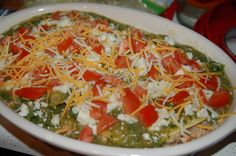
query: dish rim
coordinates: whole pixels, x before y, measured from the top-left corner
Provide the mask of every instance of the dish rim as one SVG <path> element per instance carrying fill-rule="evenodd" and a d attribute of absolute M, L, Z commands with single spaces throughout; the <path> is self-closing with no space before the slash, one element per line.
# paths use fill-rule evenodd
<path fill-rule="evenodd" d="M 6 118 L 11 122 L 28 133 L 44 141 L 54 145 L 71 151 L 85 154 L 100 155 L 113 155 L 117 156 L 130 155 L 136 156 L 147 155 L 168 155 L 180 155 L 190 153 L 207 147 L 219 141 L 235 130 L 236 128 L 233 124 L 236 120 L 236 117 L 230 117 L 219 127 L 205 136 L 200 137 L 196 140 L 186 143 L 172 146 L 168 147 L 145 149 L 123 148 L 117 147 L 113 147 L 82 142 L 77 140 L 68 138 L 42 128 L 19 116 L 11 110 L 4 104 L 0 100 L 0 114 Z M 234 63 L 229 57 L 228 55 L 215 45 L 202 36 L 185 27 L 179 25 L 161 17 L 132 9 L 125 8 L 114 6 L 100 4 L 84 3 L 68 3 L 64 4 L 60 4 L 44 5 L 30 8 L 18 11 L 0 20 L 0 33 L 5 32 L 10 25 L 12 26 L 17 24 L 34 16 L 58 10 L 77 10 L 93 12 L 103 15 L 110 18 L 111 15 L 117 17 L 119 16 L 110 13 L 115 10 L 120 12 L 130 14 L 119 18 L 111 18 L 119 21 L 123 18 L 122 24 L 123 23 L 131 24 L 134 21 L 129 21 L 128 17 L 135 17 L 131 20 L 140 20 L 139 17 L 146 17 L 141 20 L 148 21 L 156 20 L 167 24 L 164 26 L 170 26 L 175 29 L 176 32 L 171 32 L 177 35 L 180 30 L 188 34 L 192 34 L 195 39 L 202 40 L 201 42 L 206 42 L 206 45 L 211 49 L 213 49 L 220 53 L 216 55 L 222 56 L 223 60 L 220 58 L 216 60 L 226 64 L 227 72 L 230 73 L 234 72 L 235 78 L 230 77 L 232 82 L 236 82 L 236 69 L 230 69 L 230 67 L 233 67 Z M 147 31 L 146 29 L 150 29 L 152 27 L 150 25 L 146 26 L 145 22 L 142 23 L 135 21 L 133 26 L 141 28 Z M 233 111 L 236 111 L 235 98 L 234 100 Z M 181 38 L 177 41 L 182 43 L 183 38 Z M 151 29 L 152 32 L 155 29 Z M 136 24 L 140 23 L 140 25 Z M 103 13 L 108 12 L 105 14 Z"/>

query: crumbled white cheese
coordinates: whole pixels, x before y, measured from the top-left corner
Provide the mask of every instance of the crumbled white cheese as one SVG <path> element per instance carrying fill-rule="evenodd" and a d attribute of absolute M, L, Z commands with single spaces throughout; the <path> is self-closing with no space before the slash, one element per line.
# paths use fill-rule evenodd
<path fill-rule="evenodd" d="M 153 141 L 156 142 L 161 139 L 157 136 L 152 136 Z M 165 134 L 161 134 L 161 136 L 163 135 Z M 165 137 L 165 136 L 164 135 L 164 137 Z"/>
<path fill-rule="evenodd" d="M 119 38 L 117 38 L 114 34 L 110 33 L 102 32 L 98 37 L 99 42 L 102 43 L 103 43 L 104 47 L 105 53 L 110 56 L 111 54 L 111 49 L 113 45 L 119 42 Z"/>
<path fill-rule="evenodd" d="M 17 113 L 21 116 L 24 117 L 28 115 L 29 111 L 28 106 L 26 104 L 22 104 L 19 110 L 21 110 Z"/>
<path fill-rule="evenodd" d="M 170 116 L 169 112 L 165 109 L 156 109 L 157 113 L 158 111 L 159 118 L 169 118 Z"/>
<path fill-rule="evenodd" d="M 6 65 L 6 61 L 5 60 L 1 60 L 0 63 L 0 70 L 3 70 L 4 69 Z"/>
<path fill-rule="evenodd" d="M 214 92 L 208 89 L 204 89 L 202 90 L 207 100 L 209 100 L 213 94 Z"/>
<path fill-rule="evenodd" d="M 72 108 L 72 113 L 74 114 L 78 114 L 79 110 L 79 107 L 75 106 L 73 107 Z"/>
<path fill-rule="evenodd" d="M 51 120 L 51 123 L 55 126 L 59 125 L 60 121 L 60 116 L 61 115 L 57 114 L 53 116 Z"/>
<path fill-rule="evenodd" d="M 177 75 L 184 75 L 185 74 L 183 70 L 181 69 L 180 69 L 174 74 Z"/>
<path fill-rule="evenodd" d="M 183 68 L 188 71 L 192 71 L 192 70 L 191 66 L 187 65 L 182 65 Z"/>
<path fill-rule="evenodd" d="M 42 20 L 40 23 L 40 25 L 50 25 L 48 26 L 52 25 L 56 25 L 58 21 L 54 20 Z"/>
<path fill-rule="evenodd" d="M 168 126 L 170 122 L 168 120 L 164 119 L 163 119 L 159 121 L 159 125 L 162 127 L 163 126 Z"/>
<path fill-rule="evenodd" d="M 93 29 L 92 29 L 90 33 L 91 35 L 96 36 L 100 36 L 101 33 L 100 32 L 97 28 L 99 28 L 97 27 Z"/>
<path fill-rule="evenodd" d="M 185 115 L 189 115 L 192 116 L 195 110 L 195 109 L 192 104 L 189 104 L 184 107 Z"/>
<path fill-rule="evenodd" d="M 140 69 L 138 73 L 139 76 L 142 76 L 147 74 L 148 70 L 147 63 L 146 65 L 146 60 L 142 57 L 140 58 L 136 61 L 134 66 L 138 69 Z"/>
<path fill-rule="evenodd" d="M 94 134 L 96 134 L 96 127 L 97 121 L 94 119 L 90 117 L 90 106 L 86 104 L 84 104 L 77 106 L 78 108 L 77 121 L 82 125 L 88 125 L 91 129 L 92 127 L 93 133 Z"/>
<path fill-rule="evenodd" d="M 90 54 L 86 56 L 86 59 L 89 61 L 96 62 L 100 60 L 100 55 L 93 53 L 94 54 Z"/>
<path fill-rule="evenodd" d="M 14 88 L 15 86 L 15 81 L 13 80 L 8 80 L 5 84 L 4 83 L 2 87 L 4 88 L 4 89 L 9 91 L 10 90 Z"/>
<path fill-rule="evenodd" d="M 211 118 L 214 118 L 212 119 L 217 118 L 219 117 L 219 114 L 215 111 L 211 111 Z"/>
<path fill-rule="evenodd" d="M 120 104 L 117 100 L 117 102 L 108 103 L 107 108 L 107 113 L 109 113 L 113 110 L 114 110 L 120 106 Z"/>
<path fill-rule="evenodd" d="M 206 108 L 202 108 L 198 113 L 197 111 L 197 117 L 205 118 L 209 118 L 209 114 Z"/>
<path fill-rule="evenodd" d="M 26 74 L 22 77 L 22 80 L 26 80 L 24 81 L 31 80 L 29 79 L 33 76 L 32 75 L 28 73 Z"/>
<path fill-rule="evenodd" d="M 65 27 L 73 25 L 73 24 L 70 19 L 71 18 L 66 17 L 68 16 L 65 16 L 61 17 L 61 19 L 57 22 L 57 26 L 60 27 Z"/>
<path fill-rule="evenodd" d="M 146 133 L 143 133 L 143 138 L 146 140 L 150 140 L 151 139 L 150 134 Z"/>
<path fill-rule="evenodd" d="M 186 54 L 188 59 L 192 60 L 193 58 L 193 54 L 189 52 L 187 53 Z"/>
<path fill-rule="evenodd" d="M 35 101 L 34 104 L 34 108 L 32 109 L 36 110 L 39 110 L 41 107 L 41 105 L 39 101 Z"/>
<path fill-rule="evenodd" d="M 170 118 L 170 116 L 169 112 L 165 109 L 156 109 L 156 112 L 157 110 L 159 116 L 158 120 L 149 127 L 149 130 L 156 131 L 158 131 L 162 128 L 160 127 L 167 126 L 171 123 L 170 122 L 168 119 Z"/>
<path fill-rule="evenodd" d="M 159 118 L 158 120 L 149 127 L 149 130 L 154 131 L 158 131 L 162 128 L 160 127 L 167 126 L 170 124 L 170 120 L 169 122 L 168 120 L 163 118 Z"/>
<path fill-rule="evenodd" d="M 153 98 L 159 97 L 163 95 L 163 96 L 167 96 L 165 92 L 162 91 L 166 88 L 169 88 L 171 85 L 172 84 L 164 80 L 160 80 L 162 81 L 155 81 L 149 82 L 147 88 L 148 92 L 148 96 L 149 95 Z"/>
<path fill-rule="evenodd" d="M 47 103 L 43 102 L 41 102 L 41 107 L 47 107 L 49 105 Z"/>
<path fill-rule="evenodd" d="M 198 59 L 198 60 L 195 61 L 201 66 L 204 64 Z"/>
<path fill-rule="evenodd" d="M 40 109 L 39 111 L 34 112 L 34 116 L 37 116 L 41 118 L 43 117 L 43 113 Z"/>
<path fill-rule="evenodd" d="M 115 92 L 115 93 L 111 95 L 108 99 L 107 109 L 107 113 L 109 113 L 113 110 L 122 106 L 122 102 L 121 102 L 119 93 L 117 92 Z"/>
<path fill-rule="evenodd" d="M 214 118 L 212 119 L 217 118 L 218 118 L 219 114 L 209 106 L 205 105 L 204 106 L 209 112 L 210 110 L 210 114 L 211 118 Z"/>
<path fill-rule="evenodd" d="M 172 37 L 166 36 L 164 39 L 168 44 L 173 46 L 174 44 L 175 46 L 175 42 L 174 39 L 170 38 Z"/>
<path fill-rule="evenodd" d="M 53 91 L 59 91 L 65 94 L 69 92 L 71 90 L 69 89 L 73 87 L 73 84 L 67 83 L 64 84 L 59 86 L 57 86 L 53 87 Z"/>
<path fill-rule="evenodd" d="M 33 102 L 31 101 L 30 101 L 26 104 L 28 104 L 28 106 L 32 107 L 33 106 Z"/>
<path fill-rule="evenodd" d="M 117 118 L 122 121 L 124 121 L 130 124 L 132 124 L 138 122 L 138 121 L 135 117 L 124 114 L 119 114 Z"/>
<path fill-rule="evenodd" d="M 105 41 L 109 43 L 113 43 L 117 42 L 117 39 L 119 38 L 115 37 L 115 35 L 111 33 L 109 33 L 104 32 L 100 34 L 98 38 L 98 39 L 100 42 L 104 42 Z"/>

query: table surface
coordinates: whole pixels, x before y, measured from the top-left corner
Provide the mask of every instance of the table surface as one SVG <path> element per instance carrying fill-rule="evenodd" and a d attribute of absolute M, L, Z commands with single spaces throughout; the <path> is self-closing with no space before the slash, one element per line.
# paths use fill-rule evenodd
<path fill-rule="evenodd" d="M 20 152 L 25 153 L 32 155 L 58 155 L 68 156 L 79 155 L 59 148 L 48 144 L 30 135 L 11 123 L 6 119 L 0 115 L 0 147 Z M 218 143 L 200 152 L 191 154 L 192 155 L 196 156 L 207 155 L 211 155 L 217 152 L 224 147 L 230 143 L 235 142 L 236 142 L 236 132 L 235 132 L 230 135 Z M 0 8 L 7 8 L 13 10 L 17 10 L 21 8 L 22 6 L 23 0 L 9 0 L 7 1 L 0 1 Z"/>

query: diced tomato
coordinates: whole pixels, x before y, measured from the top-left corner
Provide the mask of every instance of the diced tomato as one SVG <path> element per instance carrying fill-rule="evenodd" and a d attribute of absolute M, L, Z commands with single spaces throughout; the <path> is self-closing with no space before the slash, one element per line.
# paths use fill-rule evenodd
<path fill-rule="evenodd" d="M 32 100 L 36 100 L 43 96 L 45 96 L 43 95 L 47 92 L 48 88 L 46 87 L 24 87 L 26 88 L 22 88 L 15 91 L 15 94 L 21 97 Z"/>
<path fill-rule="evenodd" d="M 13 43 L 11 45 L 10 43 L 10 48 L 13 54 L 19 54 L 19 55 L 16 60 L 17 61 L 18 61 L 22 59 L 30 53 L 28 52 L 24 49 L 21 48 L 17 45 Z"/>
<path fill-rule="evenodd" d="M 216 76 L 212 76 L 207 78 L 205 77 L 200 79 L 200 82 L 204 84 L 207 88 L 212 90 L 215 91 L 217 89 L 218 85 L 217 77 Z"/>
<path fill-rule="evenodd" d="M 89 143 L 93 141 L 93 132 L 91 128 L 87 126 L 85 126 L 80 132 L 79 136 L 79 140 L 81 141 L 88 142 Z"/>
<path fill-rule="evenodd" d="M 125 56 L 119 56 L 115 59 L 115 63 L 118 69 L 119 68 L 127 68 L 128 66 L 128 62 L 129 62 L 130 64 L 130 60 Z M 128 61 L 127 63 L 127 59 Z"/>
<path fill-rule="evenodd" d="M 193 82 L 191 81 L 184 81 L 184 82 L 177 86 L 176 88 L 182 89 L 183 88 L 188 88 L 192 86 L 193 84 Z"/>
<path fill-rule="evenodd" d="M 61 83 L 59 79 L 54 79 L 50 80 L 47 84 L 48 89 L 49 88 L 53 88 L 53 87 L 61 85 Z"/>
<path fill-rule="evenodd" d="M 105 75 L 103 78 L 104 82 L 113 86 L 116 86 L 122 82 L 121 79 L 118 78 L 118 77 L 111 75 Z"/>
<path fill-rule="evenodd" d="M 28 34 L 31 30 L 30 28 L 22 27 L 21 26 L 18 30 L 19 34 L 24 35 Z"/>
<path fill-rule="evenodd" d="M 151 53 L 147 59 L 149 63 L 153 61 L 155 59 L 155 55 L 152 54 Z"/>
<path fill-rule="evenodd" d="M 91 117 L 96 120 L 98 120 L 102 118 L 103 116 L 104 115 L 105 115 L 101 109 L 99 108 L 94 107 L 90 109 L 90 117 Z"/>
<path fill-rule="evenodd" d="M 61 14 L 60 16 L 60 11 L 56 11 L 58 12 L 54 12 L 51 17 L 52 17 L 52 19 L 56 20 L 60 20 Z"/>
<path fill-rule="evenodd" d="M 29 51 L 28 53 L 27 51 L 23 49 L 19 56 L 17 58 L 18 62 L 19 61 L 28 55 L 29 55 Z"/>
<path fill-rule="evenodd" d="M 99 134 L 103 131 L 111 127 L 117 123 L 118 121 L 118 119 L 110 115 L 105 115 L 98 121 L 97 128 L 97 134 Z"/>
<path fill-rule="evenodd" d="M 119 46 L 119 54 L 124 54 L 129 50 L 129 46 L 128 39 L 124 39 L 123 42 L 122 40 Z"/>
<path fill-rule="evenodd" d="M 190 69 L 196 70 L 197 70 L 197 71 L 201 69 L 201 66 L 194 60 L 189 60 L 188 65 L 192 68 Z"/>
<path fill-rule="evenodd" d="M 157 69 L 156 69 L 153 65 L 149 71 L 148 70 L 147 77 L 154 79 L 156 79 L 156 77 L 158 73 Z"/>
<path fill-rule="evenodd" d="M 61 54 L 64 50 L 65 51 L 71 46 L 73 42 L 73 38 L 71 37 L 69 37 L 67 38 L 61 42 L 57 45 L 58 50 Z"/>
<path fill-rule="evenodd" d="M 70 47 L 70 49 L 72 53 L 76 53 L 79 54 L 82 49 L 80 45 L 73 43 Z"/>
<path fill-rule="evenodd" d="M 96 105 L 96 107 L 92 107 L 90 111 L 90 116 L 95 119 L 97 120 L 101 119 L 105 114 L 106 116 L 107 107 L 107 103 L 103 101 L 93 100 L 92 103 Z"/>
<path fill-rule="evenodd" d="M 10 36 L 3 36 L 5 37 L 0 37 L 0 45 L 2 46 L 6 46 L 4 45 L 8 44 L 8 40 L 12 39 L 11 38 Z"/>
<path fill-rule="evenodd" d="M 68 12 L 67 15 L 67 16 L 71 18 L 75 18 L 75 17 L 79 18 L 79 16 L 80 16 L 78 12 L 73 10 L 73 11 Z"/>
<path fill-rule="evenodd" d="M 97 24 L 105 25 L 107 28 L 109 25 L 109 24 L 108 20 L 104 19 L 96 19 L 94 22 L 95 27 Z"/>
<path fill-rule="evenodd" d="M 155 112 L 155 107 L 153 105 L 149 104 L 143 108 L 139 111 L 137 115 L 139 120 L 145 127 L 149 127 L 154 123 L 156 122 L 159 117 L 156 111 Z"/>
<path fill-rule="evenodd" d="M 132 31 L 131 43 L 134 53 L 138 53 L 140 50 L 145 48 L 147 44 L 146 41 L 145 41 L 141 38 L 143 38 L 143 35 L 141 31 L 137 29 L 136 29 Z"/>
<path fill-rule="evenodd" d="M 46 66 L 40 66 L 38 69 L 38 73 L 37 74 L 45 75 L 44 74 L 46 75 L 50 73 L 49 68 Z"/>
<path fill-rule="evenodd" d="M 13 43 L 11 45 L 10 43 L 10 48 L 13 54 L 18 54 L 21 50 L 21 48 L 17 45 Z"/>
<path fill-rule="evenodd" d="M 78 70 L 75 64 L 73 64 L 68 68 L 68 72 L 69 71 L 71 76 L 78 74 L 79 74 L 80 70 L 79 72 L 79 68 Z"/>
<path fill-rule="evenodd" d="M 171 56 L 166 56 L 168 57 L 164 57 L 162 61 L 162 63 L 164 67 L 168 73 L 173 74 L 175 73 L 181 68 L 181 64 L 177 61 L 177 59 Z"/>
<path fill-rule="evenodd" d="M 143 50 L 146 46 L 146 42 L 142 41 L 142 42 L 133 38 L 132 37 L 131 42 L 134 53 L 138 53 L 142 48 Z"/>
<path fill-rule="evenodd" d="M 126 88 L 124 89 L 125 95 L 123 97 L 123 109 L 126 114 L 130 114 L 136 110 L 141 104 L 141 102 L 137 96 L 132 92 L 130 88 Z"/>
<path fill-rule="evenodd" d="M 101 55 L 103 50 L 104 50 L 104 46 L 100 43 L 99 42 L 97 39 L 90 37 L 88 38 L 86 38 L 85 43 L 93 49 L 93 51 L 100 55 Z"/>
<path fill-rule="evenodd" d="M 208 101 L 205 95 L 206 94 L 204 94 L 202 89 L 199 90 L 199 95 L 201 99 L 204 104 L 208 104 Z"/>
<path fill-rule="evenodd" d="M 46 31 L 50 30 L 50 26 L 45 24 L 46 25 L 41 25 L 42 29 Z"/>
<path fill-rule="evenodd" d="M 94 71 L 86 70 L 83 75 L 83 79 L 86 81 L 96 81 L 102 78 L 102 75 Z"/>
<path fill-rule="evenodd" d="M 186 54 L 181 52 L 182 51 L 175 51 L 174 54 L 175 57 L 180 64 L 187 65 L 189 63 L 189 59 L 187 58 Z"/>
<path fill-rule="evenodd" d="M 134 93 L 138 96 L 136 97 L 140 97 L 140 98 L 147 94 L 147 89 L 145 89 L 142 87 L 138 85 L 134 88 Z"/>
<path fill-rule="evenodd" d="M 186 91 L 181 91 L 177 93 L 173 96 L 172 95 L 172 100 L 171 101 L 174 105 L 178 105 L 184 102 L 186 98 L 190 96 L 188 92 Z"/>
<path fill-rule="evenodd" d="M 25 40 L 33 40 L 37 39 L 33 36 L 29 35 L 25 35 L 21 37 Z"/>
<path fill-rule="evenodd" d="M 92 104 L 93 103 L 100 107 L 101 108 L 103 113 L 106 113 L 107 109 L 107 102 L 98 100 L 92 100 Z"/>
<path fill-rule="evenodd" d="M 191 81 L 184 81 L 179 85 L 175 87 L 181 89 L 184 88 L 188 88 L 192 86 L 193 85 L 193 81 L 189 80 Z M 190 79 L 192 78 L 188 76 L 184 76 L 184 79 Z M 179 77 L 178 76 L 178 78 L 179 78 Z"/>
<path fill-rule="evenodd" d="M 99 81 L 98 79 L 92 89 L 93 92 L 93 96 L 99 96 L 99 92 L 97 88 L 97 86 L 102 90 L 105 85 L 105 82 L 103 80 L 99 79 Z"/>
<path fill-rule="evenodd" d="M 38 68 L 34 70 L 33 74 L 34 80 L 39 80 L 45 78 L 47 78 L 49 73 L 50 73 L 50 72 L 47 66 L 42 66 L 38 67 Z"/>
<path fill-rule="evenodd" d="M 104 46 L 101 44 L 97 44 L 93 46 L 93 50 L 98 54 L 101 55 L 102 53 L 103 48 L 104 50 Z"/>
<path fill-rule="evenodd" d="M 229 91 L 224 89 L 220 89 L 219 91 L 215 91 L 209 101 L 209 105 L 213 107 L 224 107 L 228 104 L 230 103 L 230 95 Z"/>
<path fill-rule="evenodd" d="M 141 39 L 143 38 L 143 33 L 138 29 L 134 29 L 134 31 L 133 29 L 131 33 L 132 37 L 133 37 Z"/>

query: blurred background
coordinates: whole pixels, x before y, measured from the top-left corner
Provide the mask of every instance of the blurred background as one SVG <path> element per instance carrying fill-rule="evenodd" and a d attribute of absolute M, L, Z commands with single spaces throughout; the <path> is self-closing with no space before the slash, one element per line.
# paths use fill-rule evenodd
<path fill-rule="evenodd" d="M 236 62 L 236 0 L 0 0 L 0 18 L 3 18 L 14 12 L 26 8 L 46 4 L 77 2 L 84 2 L 106 4 L 120 6 L 135 9 L 166 18 L 189 28 L 206 37 L 221 48 Z M 16 151 L 33 155 L 46 155 L 50 154 L 61 155 L 75 155 L 75 154 L 52 146 L 42 142 L 24 132 L 9 122 L 0 115 L 0 155 L 17 154 L 12 151 Z M 234 132 L 224 140 L 209 148 L 197 153 L 193 153 L 192 155 L 212 155 L 217 152 L 219 153 L 214 156 L 226 155 L 225 156 L 236 155 L 236 132 Z M 222 154 L 222 148 L 224 149 Z"/>

